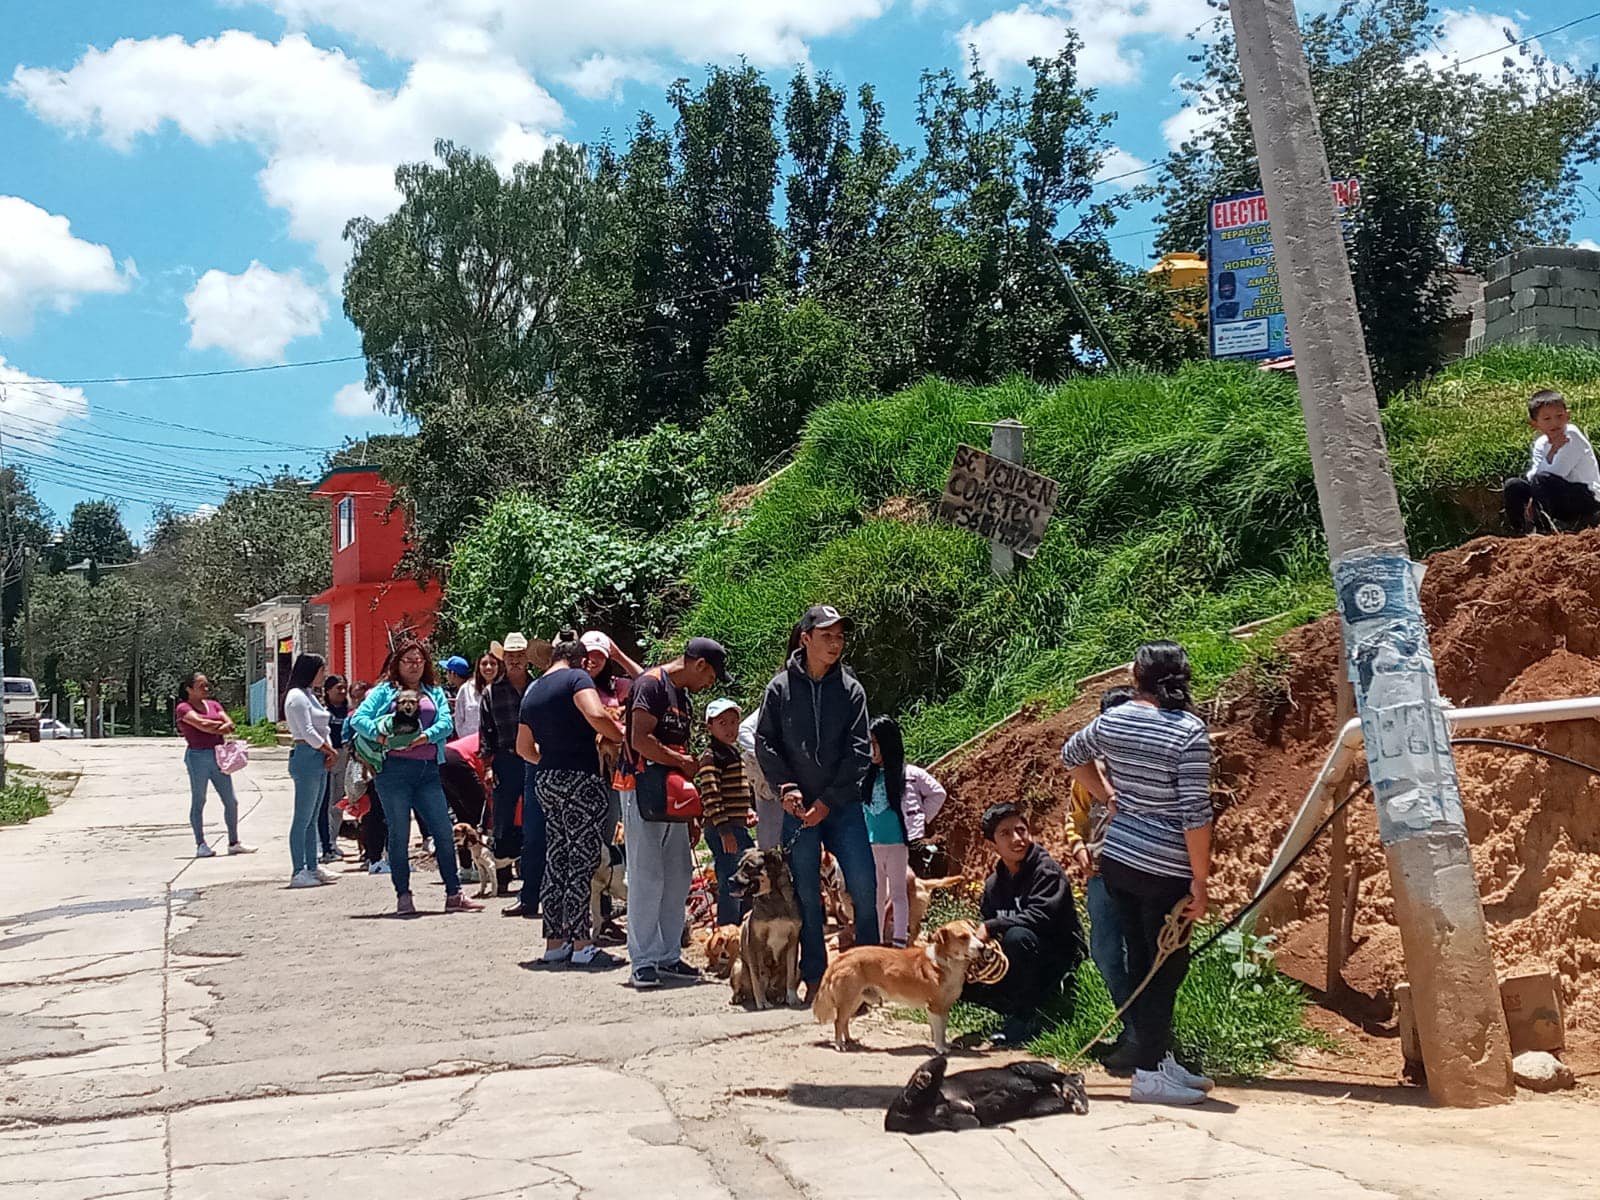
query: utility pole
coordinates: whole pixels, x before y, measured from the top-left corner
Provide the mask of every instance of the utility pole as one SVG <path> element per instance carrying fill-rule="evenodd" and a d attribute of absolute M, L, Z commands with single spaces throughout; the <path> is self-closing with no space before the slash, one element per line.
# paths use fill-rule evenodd
<path fill-rule="evenodd" d="M 995 457 L 1020 465 L 1024 463 L 1025 454 L 1024 443 L 1025 426 L 1013 418 L 1007 418 L 991 425 L 991 454 Z M 991 546 L 991 569 L 995 575 L 1003 578 L 1011 575 L 1015 565 L 1015 556 L 1012 550 L 995 541 Z"/>
<path fill-rule="evenodd" d="M 1418 593 L 1420 570 L 1411 560 L 1390 467 L 1325 150 L 1292 0 L 1233 0 L 1229 6 L 1270 221 L 1345 645 L 1362 730 L 1430 1091 L 1444 1105 L 1479 1106 L 1510 1100 L 1513 1090 L 1508 1036 L 1468 843 L 1459 789 Z"/>

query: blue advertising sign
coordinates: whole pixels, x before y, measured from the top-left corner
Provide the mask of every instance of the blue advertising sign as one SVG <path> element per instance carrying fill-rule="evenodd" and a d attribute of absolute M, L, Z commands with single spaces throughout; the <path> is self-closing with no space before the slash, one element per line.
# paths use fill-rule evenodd
<path fill-rule="evenodd" d="M 1264 193 L 1256 190 L 1213 201 L 1210 207 L 1208 238 L 1209 308 L 1212 356 L 1218 358 L 1265 358 L 1285 356 L 1291 353 Z M 1360 181 L 1354 177 L 1333 182 L 1333 193 L 1342 215 L 1346 214 L 1360 202 Z"/>

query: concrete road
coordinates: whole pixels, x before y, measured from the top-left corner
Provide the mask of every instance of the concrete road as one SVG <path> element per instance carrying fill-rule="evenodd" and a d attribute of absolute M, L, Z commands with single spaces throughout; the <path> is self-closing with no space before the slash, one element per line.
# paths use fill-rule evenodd
<path fill-rule="evenodd" d="M 530 971 L 537 927 L 489 912 L 443 916 L 436 874 L 415 879 L 422 919 L 394 921 L 389 880 L 351 873 L 329 888 L 289 892 L 287 764 L 267 751 L 240 777 L 244 838 L 261 849 L 255 856 L 194 861 L 178 743 L 125 740 L 8 746 L 12 756 L 44 768 L 82 770 L 76 790 L 50 815 L 0 835 L 0 1199 L 323 1197 L 446 1200 L 501 1196 L 668 1197 L 940 1197 L 1215 1198 L 1550 1197 L 1592 1195 L 1600 1119 L 1581 1099 L 1533 1097 L 1487 1113 L 1437 1112 L 1414 1089 L 1356 1089 L 1283 1079 L 1223 1090 L 1198 1111 L 1130 1107 L 1117 1080 L 1091 1079 L 1090 1115 L 1021 1123 L 1013 1129 L 908 1138 L 882 1132 L 882 1107 L 926 1053 L 924 1029 L 873 1017 L 859 1024 L 866 1051 L 837 1055 L 804 1013 L 732 1010 L 721 984 L 632 993 L 621 974 Z"/>

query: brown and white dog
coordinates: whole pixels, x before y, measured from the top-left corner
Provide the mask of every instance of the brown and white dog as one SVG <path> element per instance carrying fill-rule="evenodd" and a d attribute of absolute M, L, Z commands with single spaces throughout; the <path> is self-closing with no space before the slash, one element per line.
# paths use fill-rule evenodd
<path fill-rule="evenodd" d="M 494 893 L 497 865 L 509 865 L 512 860 L 498 860 L 492 855 L 479 830 L 471 824 L 463 822 L 453 826 L 453 843 L 458 848 L 466 848 L 479 875 L 479 888 L 476 894 L 478 898 L 487 897 Z"/>
<path fill-rule="evenodd" d="M 969 962 L 981 952 L 978 924 L 968 920 L 955 920 L 937 929 L 926 945 L 899 949 L 876 946 L 858 946 L 832 959 L 819 985 L 813 1004 L 814 1018 L 820 1023 L 834 1023 L 834 1047 L 843 1052 L 849 1045 L 849 1025 L 863 1001 L 888 1002 L 927 1009 L 934 1050 L 941 1054 L 948 1052 L 947 1029 L 949 1011 L 962 993 Z"/>
<path fill-rule="evenodd" d="M 734 965 L 740 954 L 741 926 L 730 924 L 716 927 L 708 935 L 705 945 L 707 968 L 716 977 L 726 979 L 730 977 Z"/>

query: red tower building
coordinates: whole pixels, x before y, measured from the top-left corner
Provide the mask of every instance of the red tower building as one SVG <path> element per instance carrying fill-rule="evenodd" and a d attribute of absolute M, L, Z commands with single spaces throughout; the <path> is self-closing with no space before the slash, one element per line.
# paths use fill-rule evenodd
<path fill-rule="evenodd" d="M 329 671 L 355 680 L 376 681 L 392 640 L 406 632 L 425 637 L 432 633 L 439 596 L 438 585 L 395 575 L 396 567 L 408 546 L 408 530 L 402 508 L 389 511 L 395 491 L 374 466 L 336 467 L 319 483 L 313 493 L 331 500 L 332 586 L 311 599 L 312 603 L 326 606 L 328 614 Z"/>

